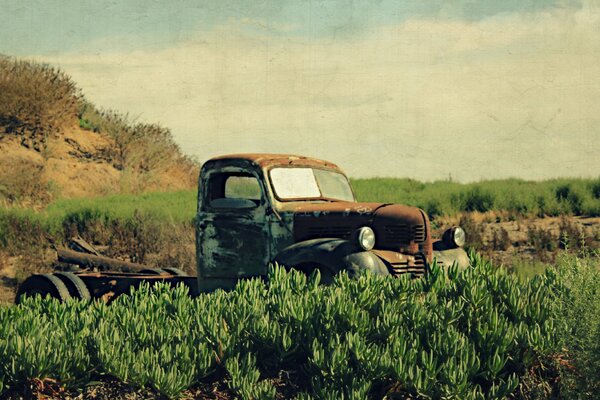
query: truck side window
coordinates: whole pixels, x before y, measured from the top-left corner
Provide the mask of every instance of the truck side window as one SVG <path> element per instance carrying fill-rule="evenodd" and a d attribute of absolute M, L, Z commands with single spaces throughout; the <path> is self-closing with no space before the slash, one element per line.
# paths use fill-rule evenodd
<path fill-rule="evenodd" d="M 212 208 L 225 209 L 247 209 L 257 207 L 260 203 L 262 196 L 261 186 L 257 178 L 253 176 L 249 175 L 220 173 L 212 175 L 208 182 L 208 202 Z"/>
<path fill-rule="evenodd" d="M 241 176 L 229 176 L 225 182 L 225 198 L 238 198 L 261 201 L 261 191 L 259 183 L 255 177 Z"/>

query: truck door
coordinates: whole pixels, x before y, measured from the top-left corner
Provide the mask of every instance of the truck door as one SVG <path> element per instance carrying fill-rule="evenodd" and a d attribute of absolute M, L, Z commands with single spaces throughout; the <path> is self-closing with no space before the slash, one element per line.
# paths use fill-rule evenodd
<path fill-rule="evenodd" d="M 255 276 L 265 274 L 269 260 L 268 247 L 269 240 L 266 219 L 267 200 L 260 180 L 253 174 L 239 171 L 211 173 L 204 182 L 208 186 L 202 189 L 203 200 L 197 216 L 197 236 L 199 277 L 210 278 L 234 278 Z"/>

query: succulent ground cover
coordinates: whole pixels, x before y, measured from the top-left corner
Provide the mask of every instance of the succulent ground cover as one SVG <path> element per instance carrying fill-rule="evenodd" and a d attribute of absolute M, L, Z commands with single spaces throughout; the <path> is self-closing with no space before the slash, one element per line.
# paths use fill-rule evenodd
<path fill-rule="evenodd" d="M 560 373 L 578 369 L 576 357 L 586 357 L 586 364 L 599 361 L 589 348 L 598 334 L 598 293 L 585 288 L 572 277 L 599 283 L 597 266 L 589 258 L 564 260 L 565 266 L 524 281 L 473 254 L 472 266 L 466 270 L 433 268 L 423 279 L 388 279 L 367 275 L 354 280 L 342 275 L 330 286 L 319 285 L 319 278 L 273 267 L 266 281 L 256 279 L 241 282 L 232 292 L 219 291 L 190 298 L 185 287 L 145 286 L 111 303 L 70 301 L 62 304 L 50 299 L 33 298 L 18 306 L 0 307 L 0 389 L 6 393 L 19 393 L 36 382 L 52 382 L 57 392 L 72 393 L 91 381 L 110 380 L 170 399 L 182 396 L 201 398 L 202 388 L 218 385 L 230 398 L 255 399 L 295 398 L 302 399 L 429 398 L 491 399 L 508 397 L 537 398 L 570 389 L 559 384 Z M 595 381 L 583 383 L 565 376 L 563 380 L 573 390 L 585 392 Z M 586 329 L 569 324 L 568 318 L 586 322 Z M 578 303 L 583 295 L 587 306 Z"/>

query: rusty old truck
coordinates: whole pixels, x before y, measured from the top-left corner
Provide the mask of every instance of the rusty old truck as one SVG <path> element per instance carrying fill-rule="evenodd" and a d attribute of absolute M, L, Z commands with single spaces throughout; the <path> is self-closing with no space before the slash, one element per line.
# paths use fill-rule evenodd
<path fill-rule="evenodd" d="M 349 180 L 339 167 L 330 162 L 302 156 L 271 154 L 239 154 L 213 158 L 203 165 L 200 172 L 196 224 L 196 242 L 197 276 L 188 276 L 173 268 L 157 269 L 121 262 L 130 272 L 99 271 L 97 267 L 117 264 L 84 247 L 81 253 L 70 250 L 58 250 L 59 261 L 76 264 L 83 268 L 75 272 L 33 275 L 24 282 L 17 292 L 17 301 L 23 296 L 37 293 L 65 300 L 70 297 L 111 299 L 144 282 L 166 281 L 173 284 L 182 283 L 189 286 L 192 294 L 233 287 L 241 279 L 265 276 L 270 262 L 295 268 L 308 274 L 318 268 L 322 281 L 326 283 L 342 270 L 353 276 L 367 270 L 378 275 L 400 276 L 406 273 L 416 277 L 426 274 L 433 260 L 445 265 L 456 263 L 460 266 L 468 265 L 468 258 L 464 249 L 465 233 L 460 227 L 449 228 L 438 241 L 432 238 L 429 217 L 419 208 L 398 204 L 357 202 Z"/>

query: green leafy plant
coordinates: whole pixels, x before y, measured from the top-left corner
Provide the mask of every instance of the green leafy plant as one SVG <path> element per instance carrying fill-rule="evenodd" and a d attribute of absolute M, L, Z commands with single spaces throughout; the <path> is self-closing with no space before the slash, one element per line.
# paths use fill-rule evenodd
<path fill-rule="evenodd" d="M 19 306 L 0 307 L 0 383 L 4 390 L 26 384 L 29 379 L 53 379 L 68 387 L 75 387 L 97 375 L 109 375 L 131 385 L 149 388 L 165 397 L 174 399 L 196 384 L 224 379 L 231 390 L 242 399 L 270 399 L 280 395 L 274 381 L 283 372 L 294 377 L 297 399 L 355 399 L 397 397 L 483 399 L 501 399 L 517 395 L 523 398 L 549 394 L 558 388 L 555 380 L 564 359 L 589 378 L 586 382 L 565 371 L 564 386 L 585 394 L 596 388 L 592 370 L 598 362 L 596 340 L 598 333 L 597 285 L 585 286 L 582 279 L 599 279 L 588 258 L 567 258 L 560 270 L 550 268 L 528 280 L 496 268 L 474 253 L 469 268 L 431 266 L 431 272 L 419 279 L 402 278 L 392 279 L 365 274 L 353 280 L 342 273 L 329 286 L 321 286 L 319 273 L 309 276 L 279 267 L 270 268 L 267 280 L 243 280 L 230 292 L 218 291 L 192 298 L 184 286 L 171 287 L 165 284 L 143 285 L 109 305 L 99 302 L 66 302 L 37 298 L 29 299 Z M 577 318 L 586 323 L 575 326 L 573 320 Z M 532 376 L 544 384 L 532 385 Z M 588 304 L 596 305 L 590 312 Z"/>

